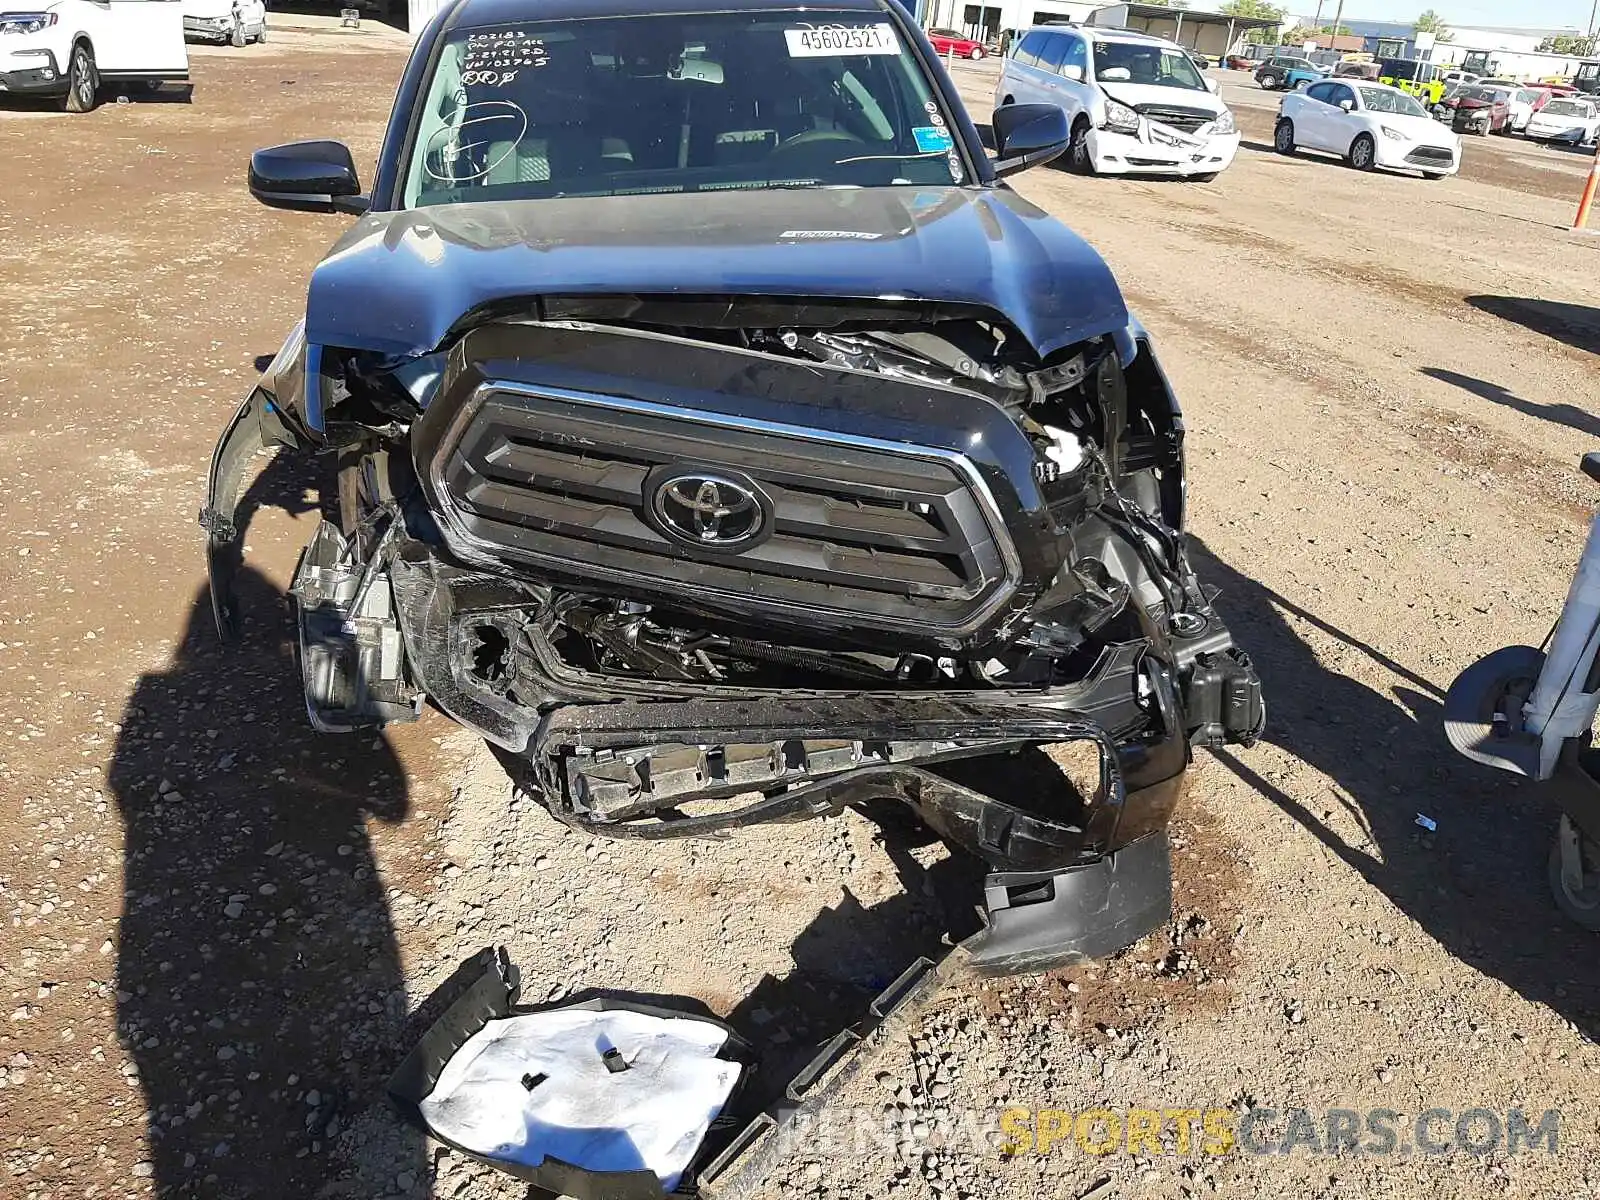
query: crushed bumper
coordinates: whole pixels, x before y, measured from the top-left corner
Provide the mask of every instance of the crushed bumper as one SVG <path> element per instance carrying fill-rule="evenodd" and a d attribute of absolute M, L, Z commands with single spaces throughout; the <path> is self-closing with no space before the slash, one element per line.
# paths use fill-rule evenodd
<path fill-rule="evenodd" d="M 557 818 L 592 835 L 645 840 L 716 835 L 749 825 L 810 819 L 871 802 L 898 801 L 950 845 L 988 864 L 982 895 L 983 930 L 967 946 L 975 970 L 999 974 L 1039 970 L 1111 954 L 1157 928 L 1170 916 L 1170 865 L 1165 830 L 1179 797 L 1192 749 L 1177 713 L 1202 713 L 1235 732 L 1258 732 L 1263 716 L 1255 676 L 1220 654 L 1229 639 L 1221 624 L 1197 633 L 1197 662 L 1183 686 L 1143 642 L 1110 647 L 1086 676 L 1073 685 L 1025 690 L 777 693 L 588 676 L 561 661 L 534 622 L 520 621 L 519 695 L 466 669 L 485 632 L 530 604 L 530 595 L 512 582 L 442 562 L 433 552 L 411 547 L 389 566 L 395 609 L 421 690 L 456 719 L 512 752 L 527 769 L 528 783 Z M 1007 784 L 1006 757 L 1038 754 L 1044 746 L 1071 747 L 1088 769 L 1071 778 L 1056 770 L 1050 783 Z"/>
<path fill-rule="evenodd" d="M 1236 156 L 1240 141 L 1240 134 L 1193 137 L 1161 134 L 1151 129 L 1139 137 L 1093 128 L 1088 135 L 1088 147 L 1096 172 L 1104 174 L 1159 174 L 1181 176 L 1216 173 L 1226 169 Z"/>
<path fill-rule="evenodd" d="M 207 17 L 184 16 L 183 21 L 184 35 L 218 41 L 227 41 L 234 27 L 234 18 L 231 16 Z"/>

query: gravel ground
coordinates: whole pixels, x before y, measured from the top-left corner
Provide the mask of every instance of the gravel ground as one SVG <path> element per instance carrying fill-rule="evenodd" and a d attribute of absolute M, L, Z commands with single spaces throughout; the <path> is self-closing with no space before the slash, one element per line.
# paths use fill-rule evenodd
<path fill-rule="evenodd" d="M 971 925 L 972 866 L 897 824 L 859 814 L 650 852 L 566 833 L 514 791 L 494 759 L 438 716 L 377 739 L 316 738 L 303 728 L 280 591 L 319 510 L 322 478 L 268 470 L 254 486 L 244 648 L 216 648 L 193 520 L 214 435 L 303 302 L 304 276 L 342 222 L 253 207 L 242 187 L 246 153 L 265 142 L 338 134 L 370 163 L 403 58 L 389 40 L 284 36 L 261 48 L 196 55 L 196 103 L 112 106 L 84 119 L 0 110 L 0 143 L 14 184 L 0 198 L 0 497 L 0 681 L 13 700 L 0 729 L 0 966 L 9 1020 L 0 1026 L 0 1194 L 24 1196 L 521 1196 L 522 1188 L 404 1132 L 378 1093 L 426 1017 L 423 1001 L 481 946 L 506 944 L 534 1000 L 608 989 L 695 998 L 771 1048 L 756 1088 L 769 1090 L 910 958 Z M 1540 639 L 1561 598 L 1593 498 L 1574 465 L 1595 440 L 1600 243 L 1566 234 L 1578 179 L 1567 156 L 1498 139 L 1470 144 L 1464 177 L 1437 184 L 1252 150 L 1212 185 L 1079 179 L 1049 168 L 1020 176 L 1018 191 L 1069 221 L 1107 256 L 1157 343 L 1189 416 L 1192 521 L 1204 576 L 1263 672 L 1272 720 L 1263 745 L 1201 760 L 1180 817 L 1174 921 L 1114 962 L 1016 982 L 950 977 L 917 1025 L 882 1042 L 836 1108 L 872 1137 L 819 1128 L 779 1164 L 768 1196 L 1570 1195 L 1598 1190 L 1594 943 L 1557 919 L 1542 878 L 1553 813 L 1534 791 L 1485 777 L 1448 753 L 1437 725 L 1442 688 L 1485 647 Z M 1004 1108 L 1394 1109 L 1406 1124 L 1426 1108 L 1561 1111 L 1559 1153 L 1409 1155 L 1087 1154 L 1067 1139 L 1048 1154 L 1001 1155 L 992 1136 Z M 1265 143 L 1273 101 L 1228 81 L 1249 141 Z M 987 113 L 995 70 L 957 65 L 975 114 Z"/>

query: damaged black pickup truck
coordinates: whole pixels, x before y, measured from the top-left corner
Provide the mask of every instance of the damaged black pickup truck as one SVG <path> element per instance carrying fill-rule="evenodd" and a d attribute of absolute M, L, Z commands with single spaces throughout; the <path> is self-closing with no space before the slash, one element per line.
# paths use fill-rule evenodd
<path fill-rule="evenodd" d="M 293 584 L 310 720 L 330 732 L 413 719 L 429 701 L 520 760 L 553 815 L 595 833 L 649 840 L 815 816 L 867 801 L 896 799 L 951 844 L 986 860 L 985 927 L 968 945 L 982 970 L 1028 971 L 1117 950 L 1168 918 L 1171 870 L 1165 828 L 1194 747 L 1255 739 L 1264 721 L 1258 681 L 1192 570 L 1185 550 L 1183 424 L 1168 382 L 1100 257 L 999 178 L 1060 154 L 1069 136 L 1058 108 L 1015 104 L 994 112 L 991 158 L 924 37 L 893 0 L 828 0 L 822 8 L 749 0 L 456 0 L 423 32 L 404 75 L 369 195 L 339 142 L 306 142 L 257 152 L 249 186 L 269 206 L 361 215 L 312 274 L 306 314 L 220 439 L 204 513 L 216 613 L 225 637 L 235 633 L 236 503 L 249 460 L 263 445 L 337 460 L 341 522 L 323 524 L 305 550 Z M 999 760 L 1045 748 L 1064 766 L 1050 787 L 1017 787 Z"/>

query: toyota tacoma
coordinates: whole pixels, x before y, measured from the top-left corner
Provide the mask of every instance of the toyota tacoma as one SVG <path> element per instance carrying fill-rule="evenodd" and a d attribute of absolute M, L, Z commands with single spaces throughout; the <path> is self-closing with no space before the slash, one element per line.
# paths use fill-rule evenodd
<path fill-rule="evenodd" d="M 1059 107 L 1012 104 L 994 112 L 989 154 L 926 38 L 892 0 L 718 0 L 455 0 L 424 30 L 406 68 L 369 192 L 340 142 L 304 142 L 255 153 L 250 191 L 269 206 L 358 216 L 312 274 L 305 316 L 222 434 L 203 512 L 218 625 L 235 636 L 240 484 L 259 448 L 329 456 L 339 464 L 339 520 L 320 524 L 293 578 L 307 709 L 316 728 L 338 732 L 412 719 L 430 702 L 501 749 L 558 819 L 593 833 L 640 839 L 702 835 L 888 800 L 988 866 L 972 962 L 992 973 L 1032 970 L 1116 951 L 1169 918 L 1168 821 L 1194 748 L 1255 739 L 1264 721 L 1257 675 L 1222 623 L 1185 550 L 1184 426 L 1169 382 L 1101 257 L 1002 178 L 1060 155 L 1070 137 Z"/>

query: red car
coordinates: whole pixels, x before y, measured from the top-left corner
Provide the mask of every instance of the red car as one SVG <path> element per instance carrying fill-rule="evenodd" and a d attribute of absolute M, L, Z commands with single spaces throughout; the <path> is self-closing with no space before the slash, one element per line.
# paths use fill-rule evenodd
<path fill-rule="evenodd" d="M 1458 133 L 1486 135 L 1492 132 L 1506 134 L 1511 133 L 1511 110 L 1508 102 L 1498 89 L 1469 85 L 1458 89 L 1453 98 L 1455 102 L 1451 128 Z"/>
<path fill-rule="evenodd" d="M 928 31 L 928 37 L 935 51 L 942 57 L 948 54 L 963 58 L 974 60 L 982 59 L 986 52 L 982 43 L 973 39 L 965 37 L 954 31 L 946 29 L 934 29 Z"/>

